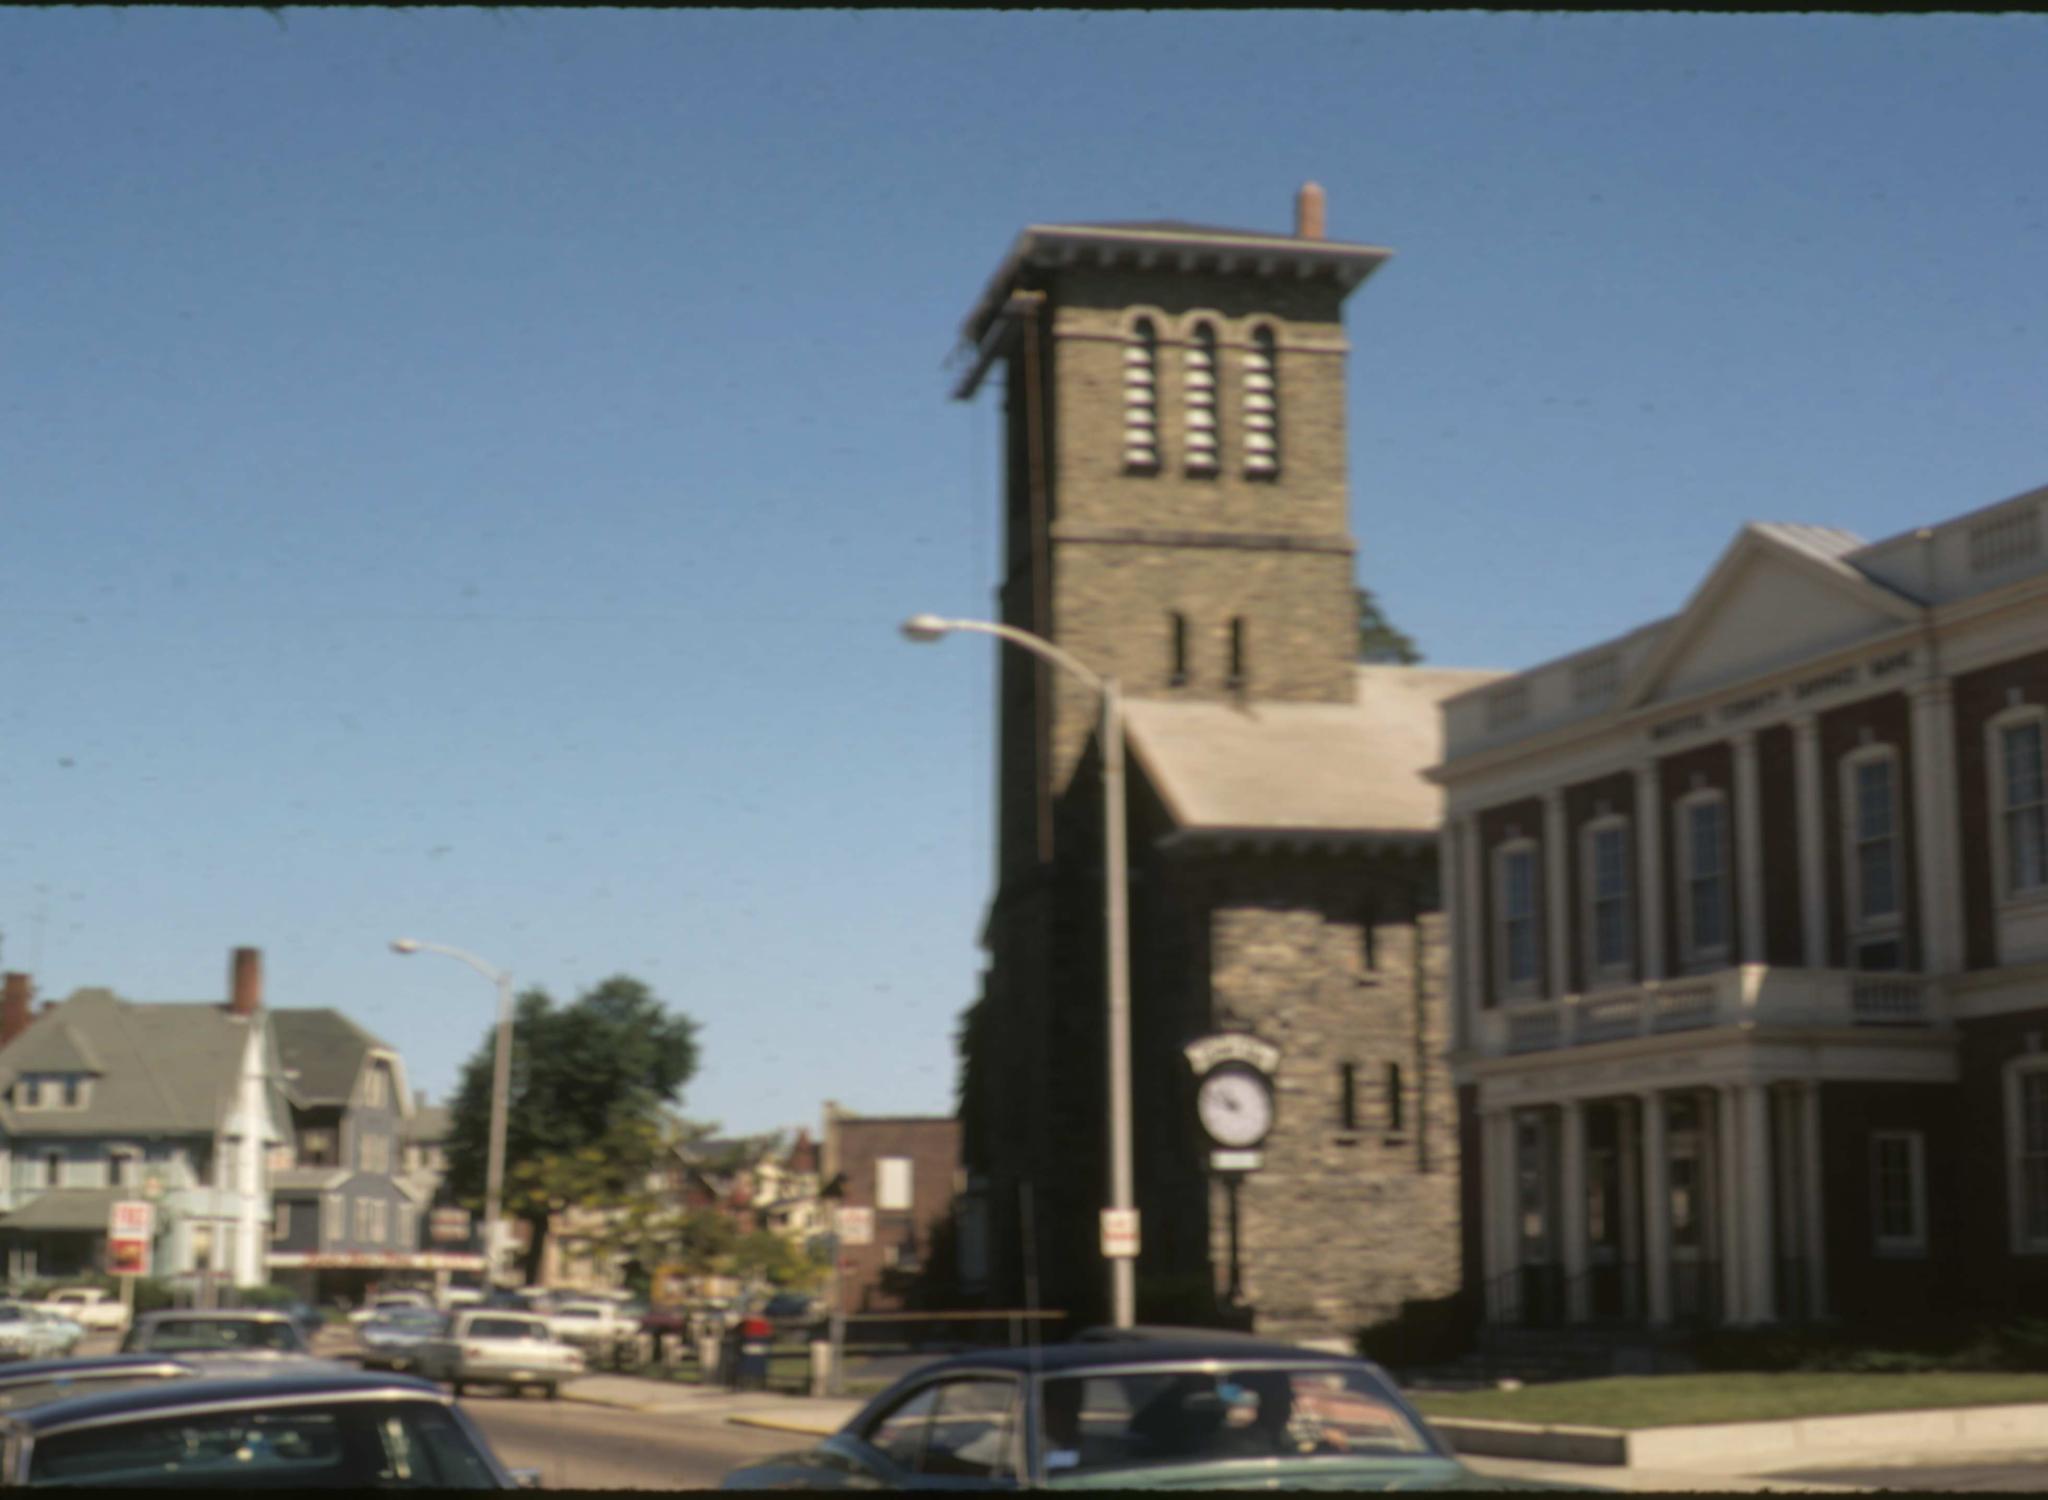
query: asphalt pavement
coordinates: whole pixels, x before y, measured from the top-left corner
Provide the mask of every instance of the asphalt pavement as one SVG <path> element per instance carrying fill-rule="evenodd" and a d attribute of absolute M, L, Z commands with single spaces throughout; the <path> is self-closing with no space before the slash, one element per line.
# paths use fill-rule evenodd
<path fill-rule="evenodd" d="M 513 1468 L 538 1468 L 546 1489 L 638 1488 L 655 1489 L 714 1488 L 731 1469 L 814 1441 L 789 1434 L 734 1425 L 709 1410 L 697 1416 L 681 1411 L 626 1411 L 565 1400 L 470 1395 L 463 1399 L 462 1408 L 480 1425 L 503 1462 Z"/>

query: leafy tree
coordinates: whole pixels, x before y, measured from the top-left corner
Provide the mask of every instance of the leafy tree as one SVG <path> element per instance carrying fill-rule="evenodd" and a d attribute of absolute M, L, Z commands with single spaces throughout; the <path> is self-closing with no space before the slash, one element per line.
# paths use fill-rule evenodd
<path fill-rule="evenodd" d="M 819 1285 L 829 1270 L 829 1263 L 810 1254 L 805 1248 L 770 1230 L 756 1230 L 740 1238 L 734 1247 L 732 1258 L 735 1270 L 750 1283 L 764 1282 L 778 1289 L 809 1290 Z"/>
<path fill-rule="evenodd" d="M 689 1276 L 698 1277 L 725 1274 L 732 1268 L 739 1237 L 734 1219 L 714 1210 L 698 1209 L 683 1215 L 670 1242 L 674 1248 L 676 1262 Z"/>
<path fill-rule="evenodd" d="M 530 1284 L 539 1275 L 552 1218 L 569 1208 L 633 1210 L 671 1139 L 669 1108 L 697 1068 L 696 1024 L 667 1010 L 646 984 L 626 976 L 614 976 L 562 1007 L 540 988 L 524 991 L 516 1000 L 507 1111 L 505 1213 L 526 1223 L 531 1231 L 522 1274 Z M 452 1193 L 472 1206 L 480 1205 L 485 1189 L 495 1038 L 493 1029 L 464 1066 L 451 1111 L 448 1176 Z M 641 1203 L 643 1225 L 654 1210 Z"/>
<path fill-rule="evenodd" d="M 1366 663 L 1412 665 L 1422 661 L 1422 653 L 1414 641 L 1386 618 L 1371 590 L 1359 586 L 1355 591 L 1357 603 L 1358 660 Z"/>

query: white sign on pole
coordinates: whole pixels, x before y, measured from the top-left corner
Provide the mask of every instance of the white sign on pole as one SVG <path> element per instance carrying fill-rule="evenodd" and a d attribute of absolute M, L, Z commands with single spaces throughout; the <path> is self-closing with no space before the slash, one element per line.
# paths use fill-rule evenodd
<path fill-rule="evenodd" d="M 842 1206 L 837 1211 L 837 1227 L 840 1243 L 844 1247 L 872 1245 L 874 1238 L 874 1210 L 868 1207 Z"/>
<path fill-rule="evenodd" d="M 1137 1209 L 1114 1209 L 1106 1208 L 1101 1211 L 1101 1232 L 1102 1254 L 1105 1258 L 1120 1259 L 1131 1259 L 1138 1257 L 1140 1240 L 1139 1215 Z"/>

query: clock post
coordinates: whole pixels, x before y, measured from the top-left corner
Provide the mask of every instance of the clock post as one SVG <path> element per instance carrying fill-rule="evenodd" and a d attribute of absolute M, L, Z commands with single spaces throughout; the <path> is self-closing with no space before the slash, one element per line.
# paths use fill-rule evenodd
<path fill-rule="evenodd" d="M 1247 1033 L 1222 1033 L 1192 1041 L 1183 1051 L 1197 1076 L 1196 1109 L 1198 1122 L 1211 1143 L 1209 1168 L 1223 1179 L 1227 1194 L 1229 1222 L 1229 1273 L 1227 1301 L 1234 1310 L 1243 1306 L 1239 1198 L 1243 1177 L 1263 1165 L 1262 1146 L 1271 1131 L 1275 1113 L 1274 1079 L 1280 1059 L 1279 1049 Z"/>

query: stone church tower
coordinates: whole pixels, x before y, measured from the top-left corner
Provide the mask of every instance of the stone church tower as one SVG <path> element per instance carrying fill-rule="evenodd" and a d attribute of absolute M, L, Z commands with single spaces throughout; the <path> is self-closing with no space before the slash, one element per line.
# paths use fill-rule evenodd
<path fill-rule="evenodd" d="M 1324 238 L 1322 191 L 1304 187 L 1292 236 L 1163 223 L 1031 226 L 1020 236 L 967 319 L 962 399 L 1001 369 L 1006 429 L 1001 620 L 1041 636 L 1124 687 L 1130 743 L 1134 1120 L 1143 1239 L 1139 1317 L 1211 1317 L 1226 1274 L 1218 1194 L 1205 1179 L 1181 1045 L 1212 1027 L 1247 1028 L 1288 1049 L 1270 1166 L 1244 1190 L 1245 1290 L 1264 1324 L 1332 1327 L 1440 1285 L 1404 1269 L 1336 1277 L 1312 1259 L 1353 1239 L 1372 1264 L 1365 1186 L 1376 1173 L 1414 1176 L 1410 1140 L 1430 1133 L 1425 1210 L 1408 1203 L 1405 1261 L 1436 1258 L 1455 1277 L 1455 1155 L 1434 908 L 1435 794 L 1415 773 L 1436 759 L 1436 699 L 1476 681 L 1474 674 L 1360 667 L 1345 435 L 1343 302 L 1389 252 Z M 1062 1308 L 1089 1322 L 1107 1307 L 1095 1212 L 1107 1201 L 1100 796 L 1096 699 L 1085 684 L 1006 648 L 999 673 L 998 881 L 984 936 L 990 966 L 964 1035 L 964 1143 L 992 1302 Z M 1397 952 L 1406 975 L 1381 999 Z"/>

